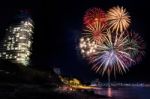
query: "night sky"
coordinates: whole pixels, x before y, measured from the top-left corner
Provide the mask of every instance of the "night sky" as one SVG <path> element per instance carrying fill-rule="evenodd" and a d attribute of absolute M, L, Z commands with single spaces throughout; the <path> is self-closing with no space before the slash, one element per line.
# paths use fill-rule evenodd
<path fill-rule="evenodd" d="M 0 3 L 0 36 L 2 40 L 5 34 L 5 29 L 11 24 L 13 19 L 17 14 L 19 10 L 28 10 L 31 15 L 34 22 L 34 26 L 35 26 L 34 30 L 33 41 L 34 41 L 32 50 L 33 50 L 31 58 L 32 60 L 32 67 L 40 69 L 47 70 L 51 67 L 60 67 L 63 74 L 67 76 L 76 77 L 82 80 L 92 80 L 98 77 L 102 80 L 106 80 L 106 77 L 102 77 L 90 70 L 90 66 L 87 61 L 82 58 L 78 48 L 79 36 L 80 38 L 83 26 L 82 22 L 83 16 L 85 12 L 88 8 L 95 7 L 99 7 L 106 11 L 110 8 L 114 6 L 119 5 L 125 7 L 129 13 L 131 17 L 131 21 L 132 23 L 129 29 L 138 33 L 142 36 L 144 40 L 146 45 L 145 56 L 142 61 L 142 62 L 132 67 L 126 74 L 117 76 L 116 80 L 121 81 L 150 81 L 150 63 L 149 59 L 150 53 L 149 49 L 150 45 L 148 41 L 150 36 L 149 33 L 149 20 L 150 22 L 149 12 L 150 6 L 147 0 L 83 0 L 85 1 L 79 0 L 70 0 L 66 1 L 62 0 L 56 0 L 49 2 L 44 2 L 44 0 L 38 1 L 40 0 L 13 0 L 13 2 L 8 0 L 4 0 L 4 1 Z"/>

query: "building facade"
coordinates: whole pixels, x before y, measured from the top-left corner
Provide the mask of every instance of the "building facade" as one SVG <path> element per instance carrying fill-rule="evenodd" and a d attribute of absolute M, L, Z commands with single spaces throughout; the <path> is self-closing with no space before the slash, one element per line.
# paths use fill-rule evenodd
<path fill-rule="evenodd" d="M 31 18 L 30 17 L 27 17 L 23 18 L 18 22 L 10 26 L 6 31 L 6 35 L 4 39 L 1 43 L 0 52 L 0 58 L 5 60 L 5 59 L 10 61 L 14 63 L 20 63 L 24 65 L 25 66 L 27 66 L 30 62 L 31 48 L 32 42 L 33 26 L 34 28 L 33 23 L 33 22 Z"/>

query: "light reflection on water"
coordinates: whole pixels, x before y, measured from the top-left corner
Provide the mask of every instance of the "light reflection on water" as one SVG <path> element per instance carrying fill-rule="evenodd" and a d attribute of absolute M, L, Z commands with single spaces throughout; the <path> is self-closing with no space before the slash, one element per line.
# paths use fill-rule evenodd
<path fill-rule="evenodd" d="M 112 97 L 112 90 L 109 86 L 107 93 L 108 96 L 111 97 Z"/>
<path fill-rule="evenodd" d="M 97 94 L 102 95 L 106 95 L 113 98 L 114 99 L 114 98 L 117 99 L 150 99 L 150 87 L 113 87 L 109 88 L 101 88 L 97 90 L 94 91 L 96 95 Z"/>

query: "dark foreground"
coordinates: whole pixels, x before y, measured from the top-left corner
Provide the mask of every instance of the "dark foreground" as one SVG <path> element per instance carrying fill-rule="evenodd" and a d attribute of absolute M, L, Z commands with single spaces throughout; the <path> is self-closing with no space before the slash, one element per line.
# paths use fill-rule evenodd
<path fill-rule="evenodd" d="M 150 99 L 150 87 L 119 87 L 105 88 L 101 88 L 97 90 L 91 91 L 56 91 L 56 87 L 52 86 L 48 84 L 34 84 L 12 83 L 0 83 L 0 99 Z"/>
<path fill-rule="evenodd" d="M 96 95 L 91 92 L 68 91 L 68 92 L 66 91 L 58 92 L 54 90 L 56 89 L 51 86 L 46 84 L 41 85 L 29 84 L 15 84 L 5 83 L 1 83 L 0 86 L 0 99 L 17 99 L 15 98 L 20 99 L 103 99 L 108 98 L 107 96 L 103 95 Z"/>

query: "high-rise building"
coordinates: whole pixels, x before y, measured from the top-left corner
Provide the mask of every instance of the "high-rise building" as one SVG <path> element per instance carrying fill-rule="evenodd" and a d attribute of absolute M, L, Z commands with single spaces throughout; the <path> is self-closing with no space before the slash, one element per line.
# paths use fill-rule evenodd
<path fill-rule="evenodd" d="M 19 18 L 18 17 L 18 22 L 12 25 L 7 29 L 6 30 L 6 35 L 4 39 L 1 43 L 2 44 L 0 48 L 0 58 L 5 60 L 5 59 L 10 61 L 14 63 L 20 63 L 24 65 L 25 66 L 26 66 L 30 63 L 31 47 L 32 41 L 33 27 L 33 23 L 32 19 L 28 16 L 25 15 L 25 17 Z"/>

